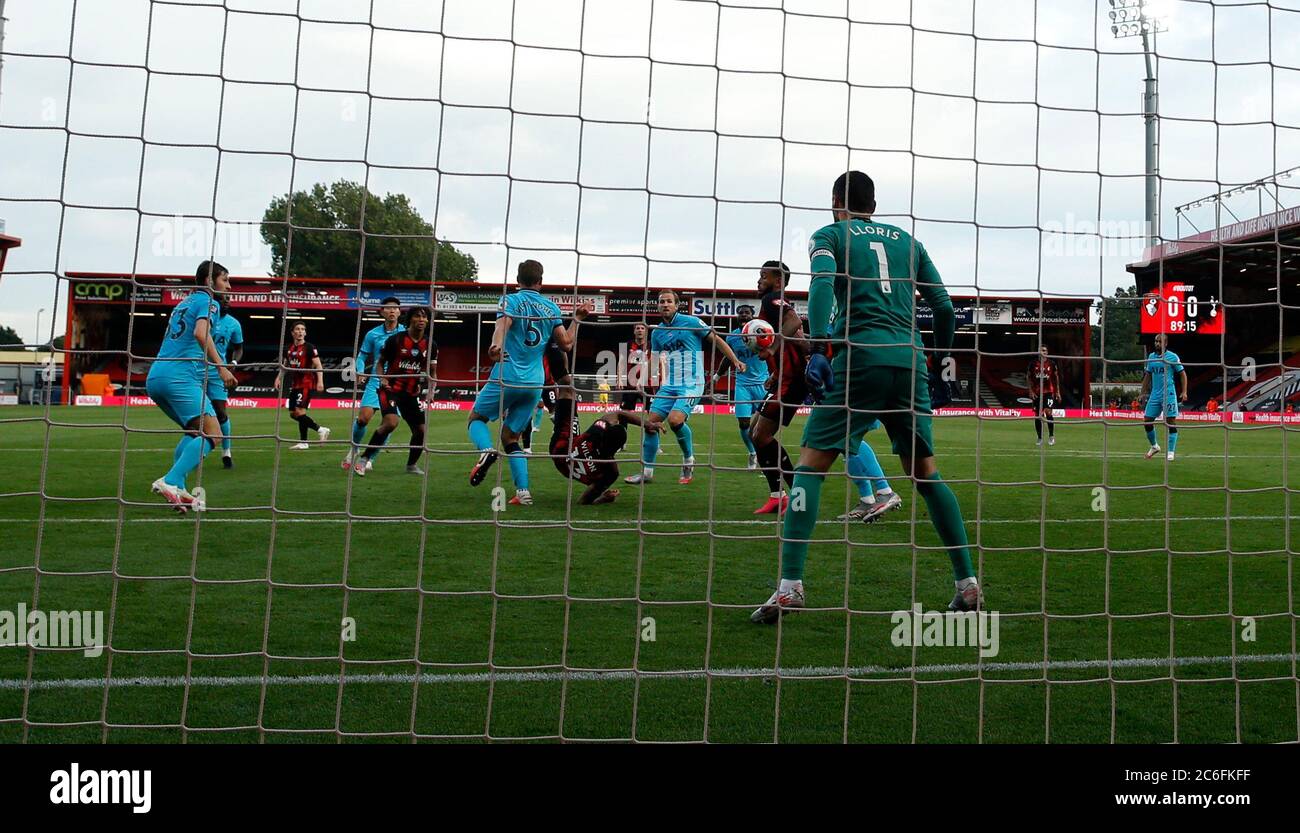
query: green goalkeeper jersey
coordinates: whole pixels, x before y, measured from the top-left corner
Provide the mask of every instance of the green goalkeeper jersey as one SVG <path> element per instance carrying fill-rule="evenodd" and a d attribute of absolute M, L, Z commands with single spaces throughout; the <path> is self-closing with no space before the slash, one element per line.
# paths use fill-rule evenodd
<path fill-rule="evenodd" d="M 850 343 L 854 366 L 923 367 L 922 342 L 915 323 L 915 295 L 917 291 L 936 313 L 936 346 L 944 350 L 952 345 L 952 305 L 939 274 L 922 244 L 900 227 L 857 218 L 824 226 L 812 236 L 809 247 L 813 287 L 820 281 L 833 281 L 834 308 L 827 331 L 817 332 L 820 322 L 810 320 L 813 337 L 830 337 L 834 344 Z M 939 326 L 941 316 L 948 326 Z"/>

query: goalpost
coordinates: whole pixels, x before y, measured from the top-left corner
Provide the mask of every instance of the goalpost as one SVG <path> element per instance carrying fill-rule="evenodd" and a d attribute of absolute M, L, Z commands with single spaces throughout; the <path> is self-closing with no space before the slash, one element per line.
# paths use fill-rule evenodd
<path fill-rule="evenodd" d="M 611 741 L 1300 741 L 1292 458 L 1300 234 L 1295 166 L 1300 155 L 1300 7 L 1276 2 L 928 2 L 641 0 L 224 3 L 139 0 L 110 15 L 90 4 L 10 1 L 3 50 L 0 155 L 33 161 L 0 185 L 8 233 L 22 236 L 0 290 L 20 315 L 47 306 L 40 341 L 65 333 L 65 373 L 121 373 L 127 393 L 105 408 L 0 410 L 0 461 L 27 473 L 0 489 L 0 587 L 30 611 L 97 610 L 104 615 L 102 660 L 71 645 L 29 644 L 20 661 L 0 665 L 0 738 L 197 736 Z M 518 263 L 537 258 L 573 305 L 614 285 L 645 294 L 636 310 L 608 307 L 580 328 L 575 380 L 580 404 L 619 407 L 624 389 L 597 372 L 598 352 L 627 344 L 633 321 L 657 325 L 656 292 L 685 289 L 720 336 L 738 326 L 730 300 L 750 292 L 764 261 L 789 264 L 791 302 L 806 315 L 809 237 L 830 220 L 830 183 L 851 168 L 875 178 L 880 221 L 901 227 L 926 246 L 957 305 L 956 373 L 969 397 L 933 419 L 938 466 L 956 490 L 988 609 L 981 618 L 944 616 L 952 578 L 924 506 L 881 430 L 867 435 L 904 507 L 870 526 L 834 520 L 858 501 L 841 460 L 831 470 L 809 559 L 808 607 L 765 629 L 746 621 L 778 579 L 782 522 L 750 511 L 765 495 L 726 393 L 696 409 L 696 481 L 625 485 L 612 506 L 580 506 L 583 484 L 557 478 L 540 431 L 528 468 L 537 506 L 508 506 L 512 473 L 504 455 L 479 491 L 463 486 L 477 451 L 465 438 L 465 404 L 486 379 L 491 301 L 438 302 L 450 281 L 437 247 L 417 274 L 375 274 L 376 252 L 433 241 L 475 258 L 481 295 L 511 292 Z M 148 276 L 185 274 L 209 257 L 264 283 L 270 302 L 235 309 L 262 332 L 248 361 L 280 365 L 296 318 L 321 330 L 298 278 L 338 278 L 349 287 L 327 301 L 356 319 L 349 345 L 321 345 L 352 358 L 377 320 L 365 294 L 417 279 L 404 305 L 427 299 L 441 347 L 438 389 L 463 390 L 431 409 L 423 476 L 403 478 L 392 454 L 363 479 L 337 473 L 356 409 L 312 411 L 335 431 L 329 445 L 298 453 L 280 409 L 232 408 L 239 486 L 223 486 L 219 450 L 198 471 L 211 511 L 166 519 L 146 487 L 179 432 L 136 398 L 175 288 Z M 1109 401 L 1141 383 L 1155 333 L 1168 333 L 1190 380 L 1178 454 L 1143 460 L 1142 411 Z M 1053 446 L 1034 446 L 1025 369 L 1044 344 L 1067 376 Z M 74 321 L 64 301 L 78 271 L 116 273 L 131 287 L 124 317 Z M 362 185 L 354 224 L 340 225 L 285 198 L 345 179 Z M 293 247 L 337 236 L 356 252 L 348 274 L 291 274 Z M 404 194 L 428 225 L 379 232 L 390 194 Z M 630 429 L 619 478 L 640 471 L 641 432 Z M 657 466 L 673 472 L 683 455 L 666 432 Z M 272 271 L 264 244 L 280 233 L 289 255 Z M 360 399 L 360 385 L 335 378 L 332 399 Z M 796 461 L 803 418 L 779 436 Z M 933 312 L 915 325 L 933 355 Z"/>

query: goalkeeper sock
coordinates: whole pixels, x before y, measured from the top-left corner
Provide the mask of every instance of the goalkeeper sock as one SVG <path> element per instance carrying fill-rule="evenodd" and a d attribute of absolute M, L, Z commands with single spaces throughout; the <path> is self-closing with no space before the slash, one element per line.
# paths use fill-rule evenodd
<path fill-rule="evenodd" d="M 357 420 L 354 423 L 352 431 L 352 442 L 354 446 L 359 446 L 364 442 L 366 427 L 368 427 Z"/>
<path fill-rule="evenodd" d="M 1156 435 L 1154 427 L 1148 427 L 1145 432 L 1149 443 L 1152 446 L 1156 446 Z"/>
<path fill-rule="evenodd" d="M 743 444 L 746 447 L 748 454 L 752 455 L 756 453 L 752 438 L 750 435 L 750 418 L 738 419 L 739 428 Z"/>
<path fill-rule="evenodd" d="M 658 433 L 647 433 L 643 436 L 642 457 L 643 466 L 648 470 L 652 471 L 653 467 L 659 448 L 660 443 Z"/>
<path fill-rule="evenodd" d="M 478 450 L 483 451 L 489 450 L 493 448 L 493 443 L 487 422 L 477 419 L 470 422 L 468 428 L 469 439 L 475 446 Z"/>
<path fill-rule="evenodd" d="M 529 476 L 527 458 L 518 442 L 514 442 L 506 446 L 504 450 L 508 458 L 512 479 L 518 491 L 529 491 Z"/>
<path fill-rule="evenodd" d="M 228 416 L 226 420 L 220 423 L 220 427 L 222 434 L 221 446 L 224 454 L 230 452 L 232 447 L 231 440 L 231 424 Z"/>
<path fill-rule="evenodd" d="M 801 466 L 796 470 L 791 492 L 792 498 L 783 519 L 781 557 L 781 579 L 802 580 L 807 556 L 808 545 L 816 523 L 822 486 L 826 475 L 809 467 Z"/>
<path fill-rule="evenodd" d="M 943 543 L 949 548 L 948 553 L 952 563 L 954 578 L 959 581 L 975 575 L 969 552 L 967 536 L 958 502 L 950 487 L 942 481 L 941 475 L 937 472 L 928 478 L 917 480 L 917 488 L 925 502 L 935 529 Z"/>
<path fill-rule="evenodd" d="M 693 450 L 693 437 L 692 432 L 688 424 L 684 422 L 681 425 L 673 427 L 679 446 L 685 459 L 689 460 L 694 457 Z"/>
<path fill-rule="evenodd" d="M 191 435 L 185 434 L 184 433 L 178 441 L 175 447 L 173 455 L 173 463 L 175 464 L 179 460 L 188 440 L 192 438 Z"/>
<path fill-rule="evenodd" d="M 1179 433 L 1177 428 L 1170 427 L 1168 431 L 1168 451 L 1171 453 L 1175 452 L 1178 439 Z"/>
<path fill-rule="evenodd" d="M 186 442 L 178 458 L 171 469 L 164 478 L 168 484 L 181 489 L 186 488 L 186 480 L 188 476 L 194 469 L 198 468 L 206 454 L 215 447 L 214 443 L 204 436 L 191 436 L 186 438 Z"/>

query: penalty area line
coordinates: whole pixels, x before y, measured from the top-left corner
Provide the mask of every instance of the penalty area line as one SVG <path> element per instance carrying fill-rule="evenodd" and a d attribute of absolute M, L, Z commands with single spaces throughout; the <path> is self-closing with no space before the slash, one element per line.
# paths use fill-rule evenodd
<path fill-rule="evenodd" d="M 654 671 L 608 670 L 553 670 L 402 674 L 381 673 L 339 676 L 335 674 L 244 676 L 148 676 L 105 678 L 33 679 L 0 679 L 0 690 L 44 690 L 120 688 L 175 688 L 269 686 L 338 686 L 341 680 L 350 685 L 472 684 L 493 682 L 624 681 L 640 678 L 688 679 L 720 678 L 834 678 L 909 677 L 913 675 L 956 673 L 993 673 L 1027 671 L 1060 671 L 1240 665 L 1296 661 L 1300 654 L 1280 653 L 1258 655 L 1126 658 L 1109 660 L 1074 660 L 1026 662 L 953 663 L 892 667 L 874 665 L 852 666 L 742 667 Z"/>

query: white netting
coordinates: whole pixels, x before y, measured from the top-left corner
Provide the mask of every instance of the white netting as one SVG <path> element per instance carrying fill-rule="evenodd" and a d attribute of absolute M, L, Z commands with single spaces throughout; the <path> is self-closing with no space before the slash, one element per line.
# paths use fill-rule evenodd
<path fill-rule="evenodd" d="M 1 321 L 55 353 L 51 366 L 6 356 L 0 383 L 32 409 L 0 413 L 0 518 L 0 609 L 104 611 L 104 655 L 34 644 L 0 661 L 0 738 L 331 737 L 701 740 L 1295 740 L 1300 738 L 1289 424 L 1297 295 L 1294 167 L 1300 159 L 1300 4 L 1275 2 L 844 2 L 716 3 L 709 0 L 138 2 L 8 0 L 0 92 L 0 213 L 16 238 L 0 290 Z M 923 506 L 879 431 L 868 437 L 906 507 L 870 527 L 830 520 L 856 503 L 840 462 L 832 468 L 808 565 L 809 609 L 766 630 L 746 621 L 776 579 L 781 525 L 750 513 L 768 493 L 724 404 L 696 414 L 696 482 L 677 487 L 678 447 L 665 435 L 655 483 L 594 509 L 546 460 L 547 420 L 532 453 L 535 507 L 506 506 L 511 476 L 504 458 L 477 492 L 463 482 L 475 457 L 455 403 L 432 409 L 423 477 L 402 476 L 405 426 L 368 476 L 338 475 L 354 411 L 313 410 L 331 445 L 293 452 L 298 430 L 286 413 L 239 406 L 279 396 L 252 378 L 281 368 L 295 320 L 324 335 L 326 400 L 361 394 L 351 365 L 385 295 L 435 305 L 442 403 L 469 401 L 485 381 L 494 297 L 510 289 L 520 261 L 540 259 L 559 305 L 599 304 L 575 349 L 580 402 L 623 404 L 631 322 L 657 323 L 657 291 L 672 288 L 724 335 L 766 260 L 790 264 L 790 299 L 804 313 L 810 235 L 829 221 L 830 183 L 850 167 L 875 177 L 881 221 L 904 227 L 926 246 L 957 305 L 955 412 L 935 420 L 938 467 L 955 487 L 989 606 L 1001 616 L 999 655 L 895 640 L 895 614 L 946 605 L 952 578 Z M 233 400 L 234 474 L 210 454 L 199 473 L 213 508 L 199 520 L 164 518 L 146 484 L 166 468 L 177 431 L 154 408 L 134 406 L 180 277 L 213 256 L 242 280 L 248 389 Z M 1149 461 L 1131 403 L 1148 355 L 1148 325 L 1172 331 L 1192 388 L 1179 457 Z M 1061 368 L 1055 445 L 1032 446 L 1025 367 L 1043 343 Z M 634 472 L 642 435 L 633 429 L 619 462 Z M 796 461 L 801 420 L 781 438 Z M 69 409 L 78 393 L 114 407 Z M 1158 105 L 1158 146 L 1143 130 Z M 395 225 L 409 206 L 424 224 Z M 933 318 L 916 319 L 929 346 Z"/>

